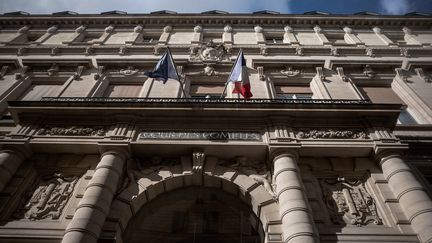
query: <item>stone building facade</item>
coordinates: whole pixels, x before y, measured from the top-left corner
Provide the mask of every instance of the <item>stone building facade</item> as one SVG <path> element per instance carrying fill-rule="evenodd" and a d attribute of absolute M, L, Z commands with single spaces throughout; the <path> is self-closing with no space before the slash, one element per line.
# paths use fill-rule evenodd
<path fill-rule="evenodd" d="M 432 17 L 413 13 L 406 16 L 378 16 L 367 13 L 349 16 L 323 14 L 318 12 L 301 15 L 285 15 L 265 11 L 252 14 L 229 14 L 218 10 L 198 14 L 179 14 L 163 11 L 146 14 L 127 14 L 115 11 L 96 15 L 79 15 L 72 12 L 62 12 L 49 15 L 28 15 L 22 12 L 3 14 L 0 18 L 0 109 L 2 113 L 0 128 L 0 242 L 60 242 L 64 243 L 93 242 L 271 242 L 432 242 L 432 203 L 431 199 L 432 157 Z M 251 100 L 244 100 L 232 93 L 232 85 L 224 86 L 240 47 L 244 50 L 253 96 Z M 168 46 L 173 54 L 181 81 L 169 80 L 165 83 L 146 77 L 143 71 L 150 71 Z"/>

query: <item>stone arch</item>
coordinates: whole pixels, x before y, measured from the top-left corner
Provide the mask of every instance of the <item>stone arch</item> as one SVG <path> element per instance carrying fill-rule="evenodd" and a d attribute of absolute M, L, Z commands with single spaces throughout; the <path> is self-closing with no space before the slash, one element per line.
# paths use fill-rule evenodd
<path fill-rule="evenodd" d="M 281 221 L 278 202 L 273 196 L 271 192 L 267 191 L 263 185 L 255 180 L 251 177 L 235 169 L 225 166 L 217 165 L 217 159 L 207 158 L 206 164 L 202 172 L 198 172 L 194 173 L 190 164 L 183 161 L 181 164 L 172 166 L 162 166 L 138 172 L 143 176 L 132 181 L 113 201 L 109 215 L 104 227 L 105 231 L 115 232 L 116 242 L 122 242 L 122 235 L 131 219 L 137 214 L 139 210 L 156 197 L 174 190 L 191 186 L 200 186 L 214 188 L 218 188 L 230 194 L 237 196 L 243 202 L 249 205 L 256 216 L 259 220 L 265 235 L 265 242 L 282 242 L 282 232 Z M 130 172 L 128 177 L 133 177 Z"/>

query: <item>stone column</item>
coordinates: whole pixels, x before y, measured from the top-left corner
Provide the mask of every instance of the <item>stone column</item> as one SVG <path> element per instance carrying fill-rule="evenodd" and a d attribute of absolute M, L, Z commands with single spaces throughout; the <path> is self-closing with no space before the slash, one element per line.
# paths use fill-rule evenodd
<path fill-rule="evenodd" d="M 13 176 L 26 157 L 25 154 L 15 149 L 13 150 L 4 150 L 0 151 L 0 192 L 3 191 L 3 190 L 9 181 Z"/>
<path fill-rule="evenodd" d="M 425 191 L 425 189 L 422 185 L 416 178 L 409 167 L 404 161 L 399 154 L 393 153 L 382 153 L 377 155 L 377 158 L 382 169 L 384 176 L 388 182 L 389 186 L 399 202 L 402 209 L 408 218 L 414 230 L 418 235 L 420 242 L 432 242 L 432 200 Z"/>
<path fill-rule="evenodd" d="M 276 184 L 276 191 L 278 198 L 283 230 L 283 236 L 284 242 L 295 243 L 314 243 L 319 242 L 318 234 L 313 221 L 311 210 L 308 204 L 307 198 L 305 194 L 304 188 L 297 163 L 298 156 L 295 151 L 281 151 L 275 155 L 273 160 L 274 166 L 274 181 Z"/>
<path fill-rule="evenodd" d="M 123 170 L 124 165 L 127 157 L 125 152 L 121 150 L 110 150 L 102 154 L 101 159 L 97 166 L 94 174 L 87 187 L 83 196 L 78 205 L 74 215 L 71 221 L 67 227 L 63 238 L 62 243 L 96 243 L 98 239 L 107 216 L 108 215 L 113 197 L 116 192 Z"/>

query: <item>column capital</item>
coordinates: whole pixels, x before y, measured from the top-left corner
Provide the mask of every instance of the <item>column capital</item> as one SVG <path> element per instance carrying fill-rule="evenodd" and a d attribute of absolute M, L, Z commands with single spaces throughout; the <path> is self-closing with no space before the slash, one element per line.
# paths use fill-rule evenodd
<path fill-rule="evenodd" d="M 279 148 L 271 152 L 270 156 L 272 159 L 272 161 L 274 161 L 282 157 L 290 157 L 297 161 L 299 157 L 297 150 L 290 148 Z"/>
<path fill-rule="evenodd" d="M 130 157 L 129 156 L 130 154 L 127 148 L 128 147 L 120 146 L 102 146 L 104 147 L 100 147 L 100 151 L 101 157 L 102 157 L 108 154 L 112 154 L 120 157 L 124 160 L 125 160 Z"/>
<path fill-rule="evenodd" d="M 402 158 L 405 153 L 406 149 L 406 147 L 390 148 L 384 148 L 376 147 L 374 150 L 373 159 L 380 165 L 381 165 L 386 161 L 392 158 Z"/>

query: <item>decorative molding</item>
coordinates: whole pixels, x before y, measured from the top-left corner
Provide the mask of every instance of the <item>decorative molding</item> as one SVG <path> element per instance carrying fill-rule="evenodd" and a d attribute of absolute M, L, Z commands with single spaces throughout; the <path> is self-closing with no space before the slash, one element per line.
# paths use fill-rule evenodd
<path fill-rule="evenodd" d="M 139 71 L 139 69 L 134 69 L 133 66 L 129 66 L 125 69 L 121 69 L 119 70 L 120 74 L 123 74 L 125 76 L 131 76 L 137 74 Z"/>
<path fill-rule="evenodd" d="M 376 72 L 374 71 L 370 65 L 365 65 L 363 69 L 363 72 L 364 76 L 365 76 L 369 78 L 374 78 L 376 76 Z"/>
<path fill-rule="evenodd" d="M 400 55 L 406 57 L 410 57 L 411 56 L 409 50 L 410 49 L 405 48 L 401 48 L 400 51 Z"/>
<path fill-rule="evenodd" d="M 104 127 L 100 126 L 87 127 L 85 126 L 63 126 L 59 127 L 51 126 L 43 126 L 45 127 L 39 129 L 36 133 L 36 135 L 45 136 L 103 136 L 106 134 L 106 130 Z"/>
<path fill-rule="evenodd" d="M 264 73 L 264 68 L 263 66 L 259 66 L 258 65 L 257 70 L 259 77 L 259 79 L 262 81 L 264 81 L 266 77 Z"/>
<path fill-rule="evenodd" d="M 339 48 L 335 47 L 331 47 L 330 51 L 330 55 L 335 56 L 339 56 L 340 55 L 339 50 Z"/>
<path fill-rule="evenodd" d="M 316 67 L 317 76 L 318 76 L 321 81 L 325 81 L 325 77 L 324 72 L 322 67 Z"/>
<path fill-rule="evenodd" d="M 192 157 L 193 164 L 192 171 L 194 173 L 201 174 L 204 166 L 205 159 L 205 155 L 203 151 L 199 151 L 197 150 L 193 152 Z"/>
<path fill-rule="evenodd" d="M 407 73 L 406 75 L 406 70 L 405 70 L 401 68 L 395 68 L 395 69 L 397 76 L 398 76 L 405 82 L 409 81 L 408 80 Z"/>
<path fill-rule="evenodd" d="M 101 66 L 101 65 L 97 67 L 97 72 L 98 73 L 94 74 L 94 80 L 98 80 L 103 77 L 105 76 L 105 66 Z"/>
<path fill-rule="evenodd" d="M 212 64 L 207 64 L 203 69 L 203 70 L 196 72 L 188 72 L 184 74 L 190 76 L 202 75 L 211 76 L 228 75 L 231 73 L 227 72 L 222 72 L 216 71 Z"/>
<path fill-rule="evenodd" d="M 360 178 L 352 178 L 336 177 L 334 178 L 325 178 L 319 179 L 323 194 L 324 202 L 326 206 L 332 223 L 338 225 L 343 225 L 347 224 L 359 226 L 365 226 L 371 224 L 378 225 L 382 225 L 382 219 L 379 217 L 377 207 L 374 199 L 367 190 L 362 179 Z"/>
<path fill-rule="evenodd" d="M 58 47 L 53 47 L 50 52 L 50 55 L 53 56 L 54 56 L 60 53 L 60 48 Z"/>
<path fill-rule="evenodd" d="M 77 67 L 77 69 L 73 76 L 74 80 L 79 80 L 81 77 L 82 73 L 84 70 L 84 66 L 80 65 Z"/>
<path fill-rule="evenodd" d="M 59 72 L 59 68 L 57 64 L 55 63 L 53 63 L 51 67 L 47 70 L 47 74 L 49 77 L 53 76 Z"/>
<path fill-rule="evenodd" d="M 31 220 L 37 220 L 50 219 L 55 220 L 60 218 L 61 214 L 73 192 L 76 184 L 78 180 L 78 176 L 66 176 L 60 173 L 56 173 L 52 175 L 42 177 L 35 188 L 31 188 L 26 195 L 23 205 L 14 213 L 13 218 L 23 218 Z"/>
<path fill-rule="evenodd" d="M 368 139 L 370 138 L 368 134 L 364 131 L 359 129 L 341 129 L 333 128 L 335 129 L 327 128 L 324 128 L 320 129 L 300 129 L 296 132 L 296 136 L 301 139 Z"/>
<path fill-rule="evenodd" d="M 22 80 L 26 78 L 27 76 L 27 74 L 30 69 L 30 67 L 28 66 L 23 66 L 20 70 L 20 72 L 15 74 L 15 79 L 20 80 Z"/>
<path fill-rule="evenodd" d="M 114 30 L 114 26 L 112 25 L 110 25 L 104 29 L 104 32 L 110 34 L 108 33 L 112 33 Z"/>
<path fill-rule="evenodd" d="M 365 49 L 365 54 L 370 57 L 375 57 L 375 52 L 373 48 L 369 48 L 369 47 Z"/>
<path fill-rule="evenodd" d="M 121 55 L 126 55 L 128 51 L 128 48 L 125 46 L 121 46 L 119 49 L 119 50 L 118 54 Z"/>
<path fill-rule="evenodd" d="M 136 26 L 135 26 L 133 30 L 134 32 L 135 33 L 140 34 L 143 30 L 143 26 L 142 25 L 138 25 Z"/>
<path fill-rule="evenodd" d="M 296 53 L 296 55 L 301 56 L 305 55 L 304 54 L 304 48 L 302 47 L 296 47 L 295 51 Z"/>
<path fill-rule="evenodd" d="M 86 56 L 94 54 L 94 48 L 92 47 L 86 47 L 85 50 L 85 54 Z"/>
<path fill-rule="evenodd" d="M 297 69 L 293 69 L 293 67 L 291 66 L 285 66 L 285 69 L 281 70 L 280 69 L 280 73 L 287 77 L 295 77 L 301 74 L 302 72 L 301 70 Z"/>
<path fill-rule="evenodd" d="M 17 49 L 17 56 L 21 56 L 27 53 L 28 52 L 28 48 L 22 47 L 21 47 Z"/>
<path fill-rule="evenodd" d="M 217 44 L 212 41 L 210 41 L 204 45 L 198 46 L 191 46 L 191 53 L 189 59 L 192 61 L 211 61 L 218 62 L 222 61 L 229 60 L 229 59 L 226 48 L 223 44 Z"/>
<path fill-rule="evenodd" d="M 336 70 L 339 76 L 343 82 L 348 82 L 349 80 L 349 79 L 344 73 L 343 67 L 336 67 Z"/>

